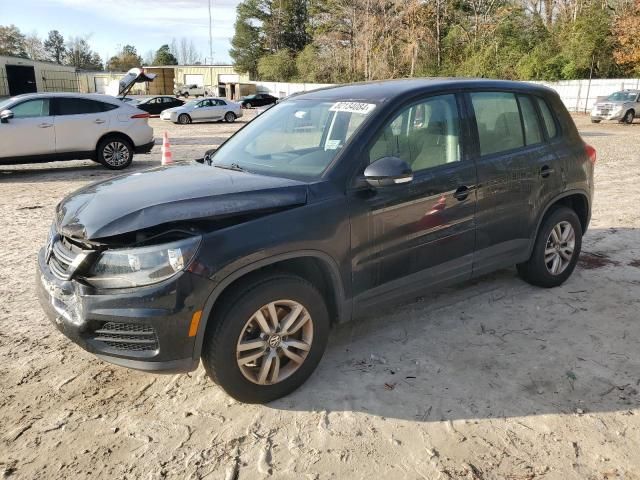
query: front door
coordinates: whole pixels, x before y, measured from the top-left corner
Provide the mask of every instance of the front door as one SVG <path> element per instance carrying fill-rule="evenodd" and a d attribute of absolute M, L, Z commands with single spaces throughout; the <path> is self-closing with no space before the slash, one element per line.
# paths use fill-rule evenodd
<path fill-rule="evenodd" d="M 30 99 L 14 105 L 10 109 L 15 116 L 6 123 L 0 123 L 0 157 L 12 157 L 49 154 L 55 153 L 56 139 L 54 125 L 54 118 L 51 114 L 50 107 L 50 99 L 46 98 Z"/>
<path fill-rule="evenodd" d="M 476 166 L 465 157 L 463 128 L 460 120 L 458 98 L 452 94 L 429 97 L 402 109 L 378 134 L 368 151 L 369 164 L 382 157 L 393 156 L 406 160 L 414 172 L 413 182 L 387 187 L 355 189 L 349 193 L 352 224 L 352 260 L 354 307 L 359 310 L 367 309 L 393 298 L 412 295 L 431 285 L 470 278 L 475 238 Z"/>

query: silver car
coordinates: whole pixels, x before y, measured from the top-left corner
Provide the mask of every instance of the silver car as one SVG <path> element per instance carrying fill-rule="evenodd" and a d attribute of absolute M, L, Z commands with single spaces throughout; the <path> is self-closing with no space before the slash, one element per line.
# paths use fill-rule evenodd
<path fill-rule="evenodd" d="M 639 98 L 640 94 L 640 90 L 626 90 L 612 93 L 604 100 L 597 101 L 591 112 L 591 122 L 598 123 L 603 120 L 616 120 L 620 122 L 629 124 L 633 123 L 634 118 L 640 116 L 640 103 Z"/>
<path fill-rule="evenodd" d="M 195 99 L 190 101 L 181 106 L 167 109 L 161 112 L 160 119 L 181 124 L 189 124 L 193 122 L 212 121 L 218 121 L 223 120 L 227 122 L 233 122 L 238 118 L 243 117 L 242 108 L 239 104 L 226 99 L 211 97 L 213 98 Z"/>

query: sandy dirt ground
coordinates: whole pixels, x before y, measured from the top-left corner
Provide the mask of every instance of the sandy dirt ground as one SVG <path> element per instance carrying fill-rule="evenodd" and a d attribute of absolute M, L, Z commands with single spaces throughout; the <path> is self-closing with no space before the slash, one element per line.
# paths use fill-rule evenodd
<path fill-rule="evenodd" d="M 585 238 L 580 265 L 565 286 L 549 290 L 534 288 L 516 278 L 515 269 L 504 270 L 469 283 L 439 291 L 380 315 L 334 328 L 329 347 L 316 373 L 298 392 L 267 406 L 244 405 L 233 400 L 207 378 L 202 367 L 188 375 L 165 376 L 136 372 L 104 363 L 68 341 L 47 322 L 35 298 L 34 279 L 36 253 L 44 240 L 60 197 L 89 182 L 115 175 L 92 162 L 0 167 L 0 470 L 5 477 L 27 479 L 79 479 L 83 478 L 144 479 L 328 479 L 640 479 L 640 210 L 640 125 L 591 125 L 585 117 L 575 118 L 585 139 L 599 150 L 596 172 L 597 191 L 591 226 Z M 157 136 L 168 130 L 175 160 L 195 158 L 241 125 L 211 124 L 179 127 L 152 120 Z M 150 155 L 136 157 L 134 170 L 159 164 L 158 145 Z"/>

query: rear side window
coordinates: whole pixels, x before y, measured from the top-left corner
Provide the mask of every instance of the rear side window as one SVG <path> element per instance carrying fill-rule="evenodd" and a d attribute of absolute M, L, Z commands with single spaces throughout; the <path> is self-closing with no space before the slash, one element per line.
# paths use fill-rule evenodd
<path fill-rule="evenodd" d="M 524 146 L 524 138 L 518 105 L 514 94 L 503 92 L 480 92 L 471 94 L 472 104 L 475 112 L 480 144 L 481 155 L 488 155 L 519 148 Z"/>
<path fill-rule="evenodd" d="M 50 103 L 48 99 L 33 99 L 35 100 L 30 100 L 11 107 L 11 111 L 13 112 L 15 118 L 23 118 L 40 117 L 49 116 L 50 113 L 49 108 Z"/>
<path fill-rule="evenodd" d="M 555 121 L 553 115 L 546 102 L 540 98 L 537 98 L 537 100 L 544 122 L 547 132 L 549 138 L 551 139 L 557 137 L 557 129 Z"/>
<path fill-rule="evenodd" d="M 542 132 L 538 117 L 532 99 L 528 96 L 518 95 L 524 128 L 526 145 L 534 145 L 542 142 L 543 138 Z"/>
<path fill-rule="evenodd" d="M 98 113 L 114 109 L 119 107 L 112 104 L 86 99 L 78 98 L 59 98 L 57 101 L 58 105 L 57 110 L 57 115 L 70 115 L 85 114 Z"/>

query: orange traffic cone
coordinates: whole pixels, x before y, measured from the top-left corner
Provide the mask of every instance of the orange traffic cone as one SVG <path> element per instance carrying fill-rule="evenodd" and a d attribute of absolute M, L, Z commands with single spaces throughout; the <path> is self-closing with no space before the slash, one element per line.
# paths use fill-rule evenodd
<path fill-rule="evenodd" d="M 163 135 L 162 154 L 162 160 L 161 158 L 162 165 L 169 165 L 173 163 L 171 150 L 170 149 L 170 145 L 168 137 L 166 130 Z"/>

